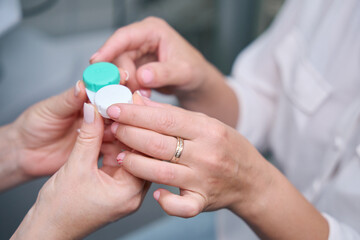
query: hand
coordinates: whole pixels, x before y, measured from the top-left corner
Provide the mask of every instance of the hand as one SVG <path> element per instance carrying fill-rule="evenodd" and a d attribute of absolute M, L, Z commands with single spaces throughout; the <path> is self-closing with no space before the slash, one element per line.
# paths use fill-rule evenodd
<path fill-rule="evenodd" d="M 89 104 L 84 104 L 84 121 L 74 147 L 68 160 L 61 169 L 52 176 L 41 189 L 37 201 L 27 215 L 15 233 L 12 239 L 76 239 L 81 238 L 98 228 L 106 224 L 114 221 L 136 210 L 140 205 L 150 184 L 129 174 L 124 168 L 107 166 L 98 169 L 98 156 L 101 148 L 104 125 L 101 116 L 95 111 L 93 106 Z"/>
<path fill-rule="evenodd" d="M 112 130 L 120 142 L 144 154 L 142 155 L 127 151 L 120 154 L 118 159 L 127 171 L 140 178 L 153 182 L 180 187 L 180 196 L 163 189 L 158 190 L 153 194 L 163 209 L 169 214 L 184 217 L 192 217 L 203 211 L 208 211 L 226 207 L 231 209 L 238 208 L 247 212 L 258 192 L 265 193 L 270 167 L 248 141 L 234 130 L 219 121 L 202 114 L 190 112 L 176 107 L 159 104 L 144 98 L 145 106 L 140 106 L 121 104 L 114 105 L 108 109 L 108 113 L 115 122 L 112 126 Z M 174 153 L 176 144 L 176 138 L 171 136 L 178 136 L 185 139 L 184 148 L 179 164 L 175 164 L 158 160 L 170 161 Z M 257 174 L 263 174 L 265 181 L 258 184 L 259 188 L 250 188 Z"/>
<path fill-rule="evenodd" d="M 175 93 L 179 95 L 197 90 L 205 86 L 204 82 L 214 78 L 214 72 L 220 73 L 210 64 L 206 61 L 202 55 L 172 28 L 164 21 L 158 18 L 150 17 L 143 21 L 118 29 L 98 51 L 93 56 L 90 61 L 92 63 L 102 61 L 107 61 L 112 62 L 124 69 L 128 70 L 130 74 L 130 78 L 127 84 L 132 90 L 156 88 L 161 91 L 167 93 Z"/>
<path fill-rule="evenodd" d="M 216 118 L 232 126 L 236 126 L 238 115 L 238 105 L 236 96 L 230 87 L 226 84 L 224 76 L 211 64 L 193 47 L 172 28 L 164 21 L 157 18 L 151 17 L 144 20 L 119 29 L 107 41 L 93 56 L 90 61 L 91 63 L 103 61 L 112 62 L 120 67 L 122 73 L 124 68 L 129 71 L 130 78 L 126 84 L 134 91 L 138 89 L 145 96 L 149 97 L 151 93 L 147 90 L 154 88 L 163 93 L 174 94 L 177 96 L 181 106 L 190 110 L 202 112 L 208 115 Z M 221 95 L 221 101 L 218 99 Z"/>
<path fill-rule="evenodd" d="M 329 228 L 326 220 L 279 171 L 263 158 L 249 142 L 233 129 L 220 122 L 205 115 L 184 110 L 174 107 L 152 102 L 144 97 L 145 106 L 132 106 L 124 104 L 117 104 L 110 107 L 107 113 L 118 123 L 113 123 L 112 130 L 118 139 L 128 146 L 148 156 L 126 151 L 118 155 L 118 160 L 128 172 L 143 179 L 180 188 L 180 196 L 163 189 L 159 189 L 154 192 L 154 197 L 168 214 L 183 217 L 192 217 L 203 211 L 210 211 L 226 207 L 245 220 L 261 239 L 327 239 Z M 179 136 L 185 140 L 183 152 L 177 164 L 158 160 L 168 161 L 174 156 L 176 140 L 173 136 Z"/>
<path fill-rule="evenodd" d="M 81 122 L 81 111 L 83 104 L 87 99 L 83 83 L 79 81 L 75 87 L 59 95 L 40 102 L 26 110 L 11 126 L 18 151 L 15 160 L 23 174 L 27 179 L 52 174 L 60 168 L 68 158 L 73 147 L 75 141 L 78 134 L 77 130 L 80 126 Z"/>

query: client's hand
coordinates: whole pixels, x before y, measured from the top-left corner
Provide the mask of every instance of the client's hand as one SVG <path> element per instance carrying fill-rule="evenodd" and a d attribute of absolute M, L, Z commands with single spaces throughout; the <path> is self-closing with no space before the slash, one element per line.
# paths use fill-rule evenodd
<path fill-rule="evenodd" d="M 26 110 L 12 125 L 15 135 L 15 140 L 18 150 L 16 160 L 20 169 L 26 177 L 30 178 L 52 174 L 60 168 L 68 158 L 73 147 L 75 141 L 78 134 L 77 130 L 80 126 L 81 122 L 81 110 L 86 98 L 85 88 L 83 84 L 80 80 L 75 87 L 63 93 L 40 102 Z"/>
<path fill-rule="evenodd" d="M 82 125 L 74 147 L 68 160 L 46 183 L 42 188 L 35 203 L 11 239 L 73 239 L 83 237 L 98 228 L 129 214 L 138 208 L 149 186 L 149 184 L 129 174 L 124 168 L 107 166 L 98 170 L 98 158 L 102 142 L 104 127 L 102 119 L 93 106 L 89 104 L 84 104 L 84 121 Z"/>

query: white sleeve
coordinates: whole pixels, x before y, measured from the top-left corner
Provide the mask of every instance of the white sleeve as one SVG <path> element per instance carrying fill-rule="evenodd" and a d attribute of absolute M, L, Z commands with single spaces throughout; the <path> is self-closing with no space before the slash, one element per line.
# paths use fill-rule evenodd
<path fill-rule="evenodd" d="M 329 227 L 329 236 L 328 240 L 359 240 L 360 236 L 358 232 L 357 232 L 352 228 L 347 225 L 340 222 L 336 220 L 336 219 L 325 213 L 321 213 L 326 219 L 328 221 Z"/>
<path fill-rule="evenodd" d="M 231 75 L 228 78 L 228 83 L 237 96 L 240 108 L 237 126 L 237 130 L 241 133 L 253 144 L 260 150 L 265 150 L 268 146 L 268 133 L 271 128 L 273 120 L 276 114 L 277 98 L 281 85 L 280 78 L 275 57 L 275 49 L 280 41 L 287 31 L 292 27 L 297 15 L 297 11 L 298 1 L 288 1 L 285 5 L 272 25 L 268 30 L 238 56 L 233 66 Z"/>

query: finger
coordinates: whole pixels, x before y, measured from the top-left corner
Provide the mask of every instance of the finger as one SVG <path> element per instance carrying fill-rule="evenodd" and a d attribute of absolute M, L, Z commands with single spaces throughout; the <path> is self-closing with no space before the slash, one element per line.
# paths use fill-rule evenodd
<path fill-rule="evenodd" d="M 129 147 L 143 153 L 144 154 L 161 160 L 170 161 L 174 155 L 176 150 L 177 144 L 177 139 L 174 137 L 168 136 L 149 130 L 141 128 L 121 124 L 114 122 L 111 128 L 117 139 L 125 144 Z M 179 163 L 188 166 L 189 164 L 189 160 L 193 159 L 191 155 L 192 152 L 196 152 L 191 141 L 184 141 L 183 151 L 180 158 Z"/>
<path fill-rule="evenodd" d="M 137 82 L 138 80 L 140 86 L 150 88 L 158 88 L 166 86 L 175 86 L 180 87 L 183 85 L 187 85 L 191 78 L 191 71 L 192 73 L 191 67 L 188 63 L 184 62 L 152 62 L 147 64 L 146 64 L 139 68 L 136 73 L 137 77 Z"/>
<path fill-rule="evenodd" d="M 90 61 L 92 63 L 96 62 L 105 61 L 111 62 L 118 56 L 126 51 L 137 50 L 141 48 L 146 50 L 152 51 L 156 50 L 159 44 L 161 37 L 161 31 L 159 31 L 160 25 L 164 26 L 166 25 L 164 21 L 159 19 L 152 18 L 148 18 L 140 22 L 137 22 L 121 28 L 116 31 L 105 43 L 91 58 Z"/>
<path fill-rule="evenodd" d="M 134 93 L 132 99 L 133 97 L 133 103 L 139 105 L 145 105 L 143 98 L 139 90 L 136 90 L 138 91 L 134 91 L 136 92 Z"/>
<path fill-rule="evenodd" d="M 118 162 L 130 173 L 139 178 L 152 182 L 183 188 L 187 187 L 192 183 L 193 175 L 191 169 L 183 165 L 160 161 L 141 155 L 133 153 L 126 151 L 124 151 L 117 156 Z"/>
<path fill-rule="evenodd" d="M 66 118 L 71 116 L 74 114 L 79 112 L 83 106 L 83 105 L 87 98 L 83 82 L 79 80 L 74 87 L 61 94 L 50 98 L 44 102 L 45 106 L 44 110 L 50 113 L 54 116 L 58 118 Z"/>
<path fill-rule="evenodd" d="M 93 105 L 84 103 L 84 119 L 78 136 L 74 147 L 70 157 L 68 161 L 76 163 L 79 167 L 83 168 L 87 166 L 93 167 L 97 167 L 97 163 L 101 145 L 103 136 L 104 126 L 102 118 L 99 114 L 95 109 Z"/>
<path fill-rule="evenodd" d="M 177 195 L 172 193 L 165 189 L 157 189 L 153 194 L 154 197 L 158 202 L 164 211 L 171 216 L 175 216 L 187 218 L 193 217 L 197 215 L 203 211 L 205 203 L 203 198 L 199 194 L 191 192 L 187 192 L 182 196 Z"/>
<path fill-rule="evenodd" d="M 115 59 L 113 62 L 116 65 L 120 67 L 119 69 L 120 73 L 122 68 L 127 69 L 128 69 L 126 76 L 127 78 L 126 82 L 121 80 L 121 84 L 125 85 L 133 92 L 137 90 L 140 90 L 144 96 L 149 97 L 151 96 L 151 90 L 149 89 L 145 89 L 140 87 L 137 80 L 136 79 L 136 67 L 135 65 L 136 57 L 131 55 L 136 55 L 135 51 L 123 54 Z M 125 75 L 125 70 L 124 73 Z"/>
<path fill-rule="evenodd" d="M 198 126 L 203 126 L 205 118 L 202 114 L 195 113 L 183 110 L 183 109 L 172 107 L 162 107 L 162 108 L 129 104 L 114 104 L 107 109 L 108 115 L 115 121 L 124 124 L 149 129 L 170 136 L 178 136 L 189 140 L 197 137 L 202 134 L 202 128 Z"/>
<path fill-rule="evenodd" d="M 104 129 L 103 142 L 106 143 L 110 143 L 114 141 L 115 140 L 115 136 L 114 135 L 111 131 L 111 125 L 104 125 Z"/>
<path fill-rule="evenodd" d="M 125 78 L 123 79 L 127 81 L 122 81 L 121 79 L 121 84 L 126 84 L 132 91 L 133 91 L 137 90 L 135 89 L 130 88 L 135 82 L 136 86 L 138 86 L 136 79 L 136 67 L 131 55 L 133 53 L 125 53 L 116 58 L 113 62 L 115 65 L 119 67 L 119 69 L 125 69 L 124 72 Z M 127 73 L 126 75 L 125 71 L 126 69 Z"/>
<path fill-rule="evenodd" d="M 115 141 L 111 143 L 102 144 L 101 148 L 100 150 L 103 155 L 103 165 L 110 166 L 119 167 L 119 165 L 116 160 L 117 155 L 121 152 L 127 150 L 125 151 L 129 151 L 133 150 L 131 149 L 125 145 L 118 141 Z"/>

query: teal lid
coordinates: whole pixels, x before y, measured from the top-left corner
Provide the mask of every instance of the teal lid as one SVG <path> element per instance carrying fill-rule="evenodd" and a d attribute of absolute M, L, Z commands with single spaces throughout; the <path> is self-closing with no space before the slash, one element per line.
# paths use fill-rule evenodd
<path fill-rule="evenodd" d="M 114 64 L 106 62 L 98 62 L 100 63 L 95 63 L 89 66 L 84 70 L 83 75 L 83 80 L 87 89 L 91 91 L 96 92 L 101 88 L 108 85 L 115 84 L 119 84 L 120 82 L 120 75 L 118 69 Z"/>

